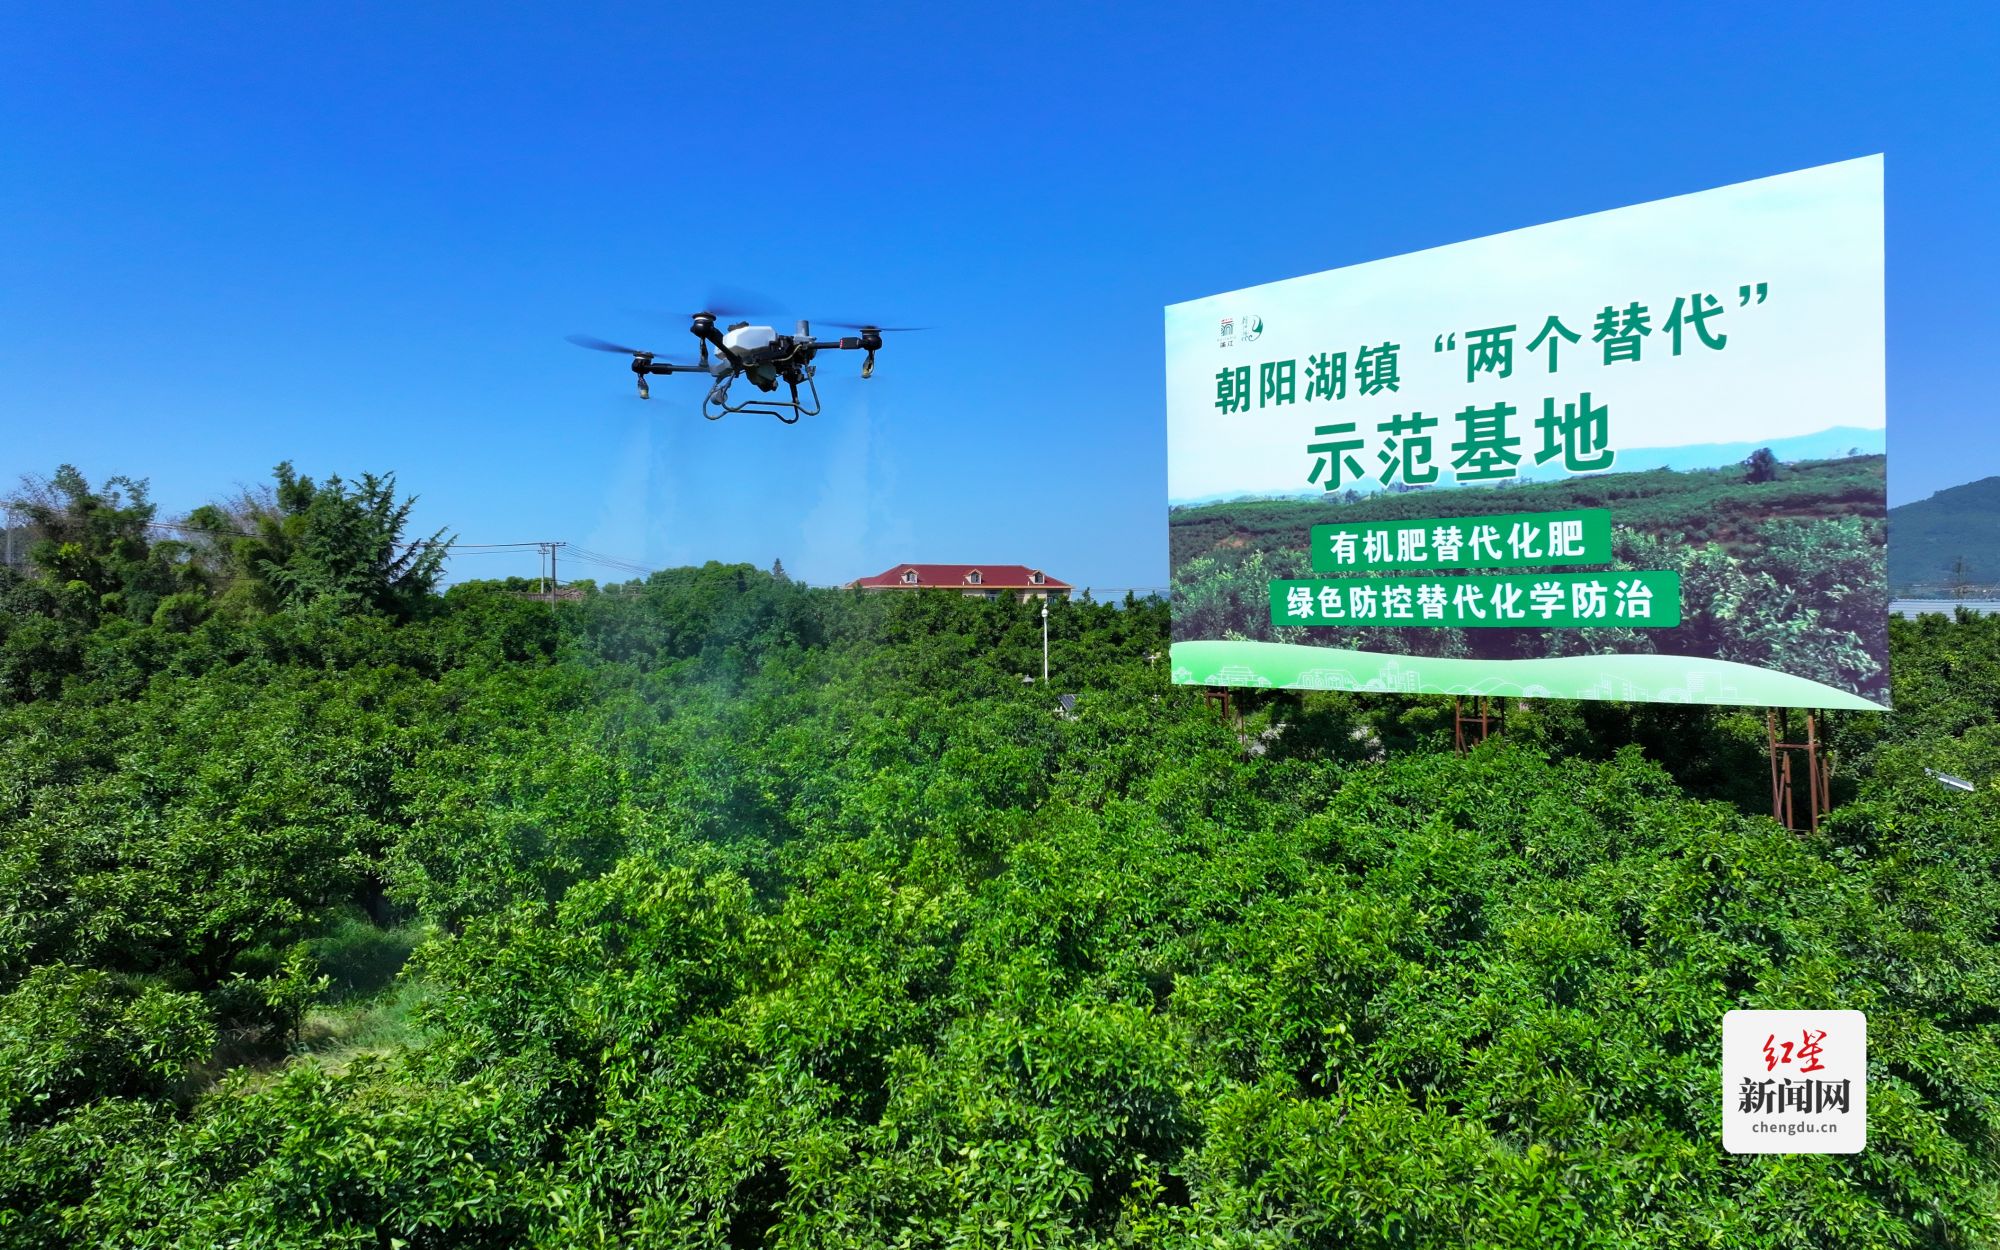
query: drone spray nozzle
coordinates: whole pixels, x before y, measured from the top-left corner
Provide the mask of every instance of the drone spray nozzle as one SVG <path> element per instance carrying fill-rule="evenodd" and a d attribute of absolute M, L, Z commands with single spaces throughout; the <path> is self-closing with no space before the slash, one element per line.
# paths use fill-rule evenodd
<path fill-rule="evenodd" d="M 638 392 L 642 399 L 650 399 L 647 376 L 651 369 L 655 354 L 650 352 L 634 351 L 631 368 L 636 377 Z"/>
<path fill-rule="evenodd" d="M 862 364 L 861 375 L 864 379 L 871 377 L 875 361 L 874 351 L 870 349 L 865 356 Z"/>

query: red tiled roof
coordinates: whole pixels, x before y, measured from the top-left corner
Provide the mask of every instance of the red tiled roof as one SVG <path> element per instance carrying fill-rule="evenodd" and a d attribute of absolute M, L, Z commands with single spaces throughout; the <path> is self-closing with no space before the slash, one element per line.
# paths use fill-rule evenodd
<path fill-rule="evenodd" d="M 906 571 L 914 570 L 917 575 L 916 588 L 961 588 L 971 585 L 966 579 L 974 570 L 981 573 L 980 588 L 1002 590 L 1072 590 L 1069 584 L 1046 574 L 1041 584 L 1031 581 L 1031 574 L 1037 571 L 1027 566 L 1007 564 L 934 564 L 913 563 L 897 565 L 880 574 L 858 579 L 848 585 L 863 588 L 890 587 L 907 587 L 911 585 L 903 580 Z"/>

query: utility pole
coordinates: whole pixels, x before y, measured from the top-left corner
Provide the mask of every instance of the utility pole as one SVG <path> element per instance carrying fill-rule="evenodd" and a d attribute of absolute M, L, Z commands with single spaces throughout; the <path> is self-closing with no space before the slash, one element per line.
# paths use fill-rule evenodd
<path fill-rule="evenodd" d="M 537 542 L 538 549 L 547 558 L 546 600 L 552 608 L 556 603 L 559 584 L 557 574 L 557 550 L 567 543 L 560 541 Z"/>
<path fill-rule="evenodd" d="M 1040 613 L 1042 622 L 1043 642 L 1043 663 L 1042 679 L 1045 685 L 1049 678 L 1049 645 L 1048 622 L 1049 615 L 1046 596 L 1044 596 Z"/>
<path fill-rule="evenodd" d="M 15 564 L 14 556 L 15 548 L 14 523 L 14 512 L 10 503 L 5 509 L 6 541 L 6 563 L 8 568 L 12 569 Z"/>

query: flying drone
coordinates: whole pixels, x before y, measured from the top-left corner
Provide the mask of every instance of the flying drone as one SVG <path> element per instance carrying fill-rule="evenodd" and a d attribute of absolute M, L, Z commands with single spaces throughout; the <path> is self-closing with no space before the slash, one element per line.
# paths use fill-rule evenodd
<path fill-rule="evenodd" d="M 630 355 L 640 398 L 650 398 L 648 376 L 701 373 L 712 379 L 702 403 L 702 414 L 711 421 L 736 412 L 772 416 L 789 425 L 821 411 L 814 378 L 816 354 L 827 350 L 863 350 L 861 377 L 872 377 L 876 352 L 884 346 L 883 334 L 921 329 L 925 327 L 887 327 L 870 324 L 823 323 L 856 333 L 831 339 L 816 339 L 807 320 L 798 320 L 795 332 L 781 335 L 772 327 L 739 321 L 718 330 L 718 318 L 741 314 L 712 306 L 691 315 L 690 331 L 699 342 L 699 358 L 694 362 L 662 360 L 656 352 L 623 346 L 584 335 L 570 335 L 568 341 L 589 349 Z M 761 393 L 732 404 L 729 394 L 731 384 L 744 378 Z M 788 388 L 789 400 L 777 394 L 780 382 Z"/>

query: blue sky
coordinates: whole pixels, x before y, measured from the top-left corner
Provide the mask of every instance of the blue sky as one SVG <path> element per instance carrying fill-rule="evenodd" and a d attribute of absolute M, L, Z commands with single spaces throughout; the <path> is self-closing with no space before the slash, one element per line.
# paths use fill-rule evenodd
<path fill-rule="evenodd" d="M 9 6 L 0 26 L 0 478 L 74 462 L 90 475 L 143 474 L 170 513 L 267 476 L 286 457 L 312 475 L 395 469 L 426 521 L 479 543 L 558 538 L 650 565 L 742 558 L 832 583 L 909 559 L 1030 563 L 1095 588 L 1162 585 L 1166 572 L 1161 307 L 1200 295 L 1878 151 L 1886 153 L 1891 502 L 2000 471 L 1986 364 L 2000 335 L 2000 164 L 1990 155 L 2000 120 L 2000 15 L 1991 7 L 1728 7 L 991 6 L 424 6 Z M 789 429 L 767 418 L 702 422 L 693 380 L 662 379 L 641 404 L 620 361 L 565 344 L 573 331 L 683 351 L 684 313 L 718 283 L 770 293 L 789 315 L 936 326 L 892 342 L 866 384 L 839 358 L 822 368 L 825 413 Z M 532 556 L 460 559 L 455 575 L 534 571 Z"/>

